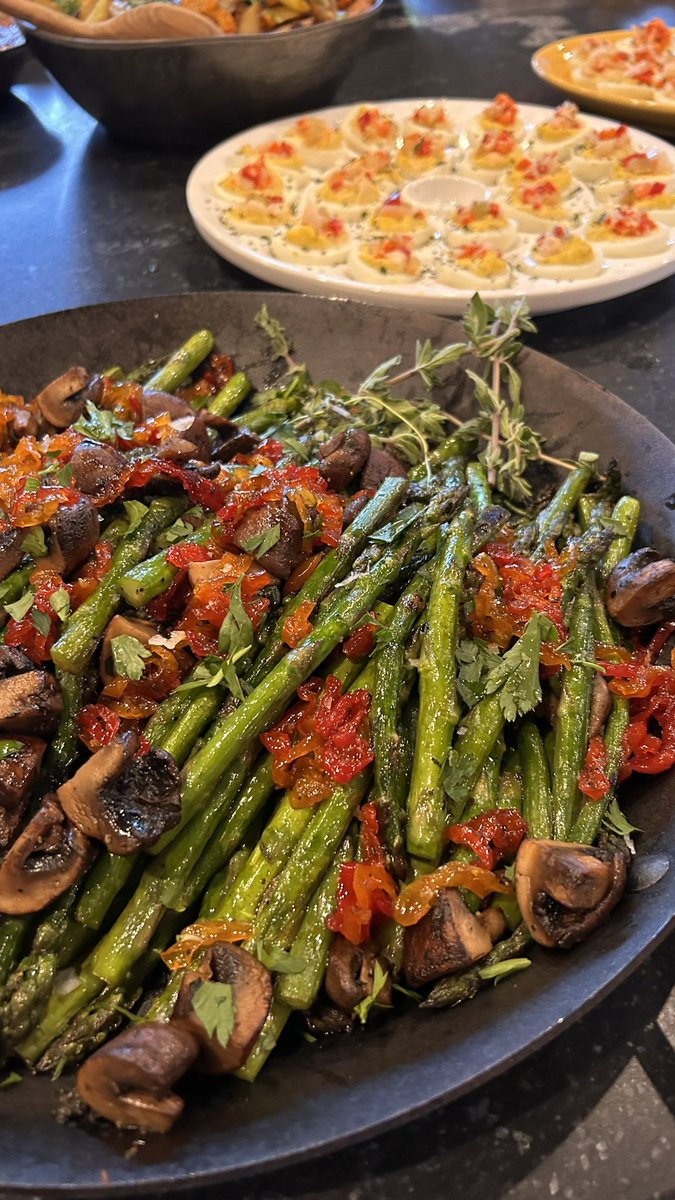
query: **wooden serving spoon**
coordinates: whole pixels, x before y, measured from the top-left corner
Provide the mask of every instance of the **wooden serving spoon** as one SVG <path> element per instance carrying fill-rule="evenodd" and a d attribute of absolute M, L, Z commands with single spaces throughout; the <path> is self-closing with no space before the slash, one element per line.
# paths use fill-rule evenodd
<path fill-rule="evenodd" d="M 123 12 L 111 18 L 98 22 L 89 22 L 69 16 L 39 0 L 0 0 L 0 9 L 13 17 L 55 34 L 85 39 L 115 39 L 129 41 L 201 38 L 221 35 L 221 31 L 215 23 L 200 13 L 173 3 L 149 3 Z"/>

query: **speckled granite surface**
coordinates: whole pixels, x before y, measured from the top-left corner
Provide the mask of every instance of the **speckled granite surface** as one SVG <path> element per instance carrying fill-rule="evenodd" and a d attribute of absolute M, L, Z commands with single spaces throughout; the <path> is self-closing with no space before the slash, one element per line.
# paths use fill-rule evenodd
<path fill-rule="evenodd" d="M 451 1106 L 352 1150 L 227 1188 L 228 1200 L 476 1200 L 596 1199 L 653 1200 L 675 1196 L 675 940 L 672 936 L 634 976 L 585 1019 L 523 1065 Z M 85 303 L 190 290 L 252 288 L 260 285 L 210 252 L 193 229 L 184 202 L 184 184 L 193 160 L 189 154 L 154 153 L 115 144 L 31 63 L 10 95 L 0 99 L 0 323 Z M 369 51 L 345 81 L 336 101 L 428 94 L 483 96 L 505 88 L 524 101 L 553 103 L 556 94 L 529 72 L 528 59 L 534 48 L 559 36 L 628 24 L 656 11 L 675 25 L 675 6 L 602 1 L 591 6 L 568 0 L 485 0 L 475 3 L 388 0 Z M 620 300 L 540 320 L 538 348 L 593 377 L 634 405 L 672 438 L 675 361 L 675 279 Z M 224 1188 L 198 1194 L 214 1200 Z"/>

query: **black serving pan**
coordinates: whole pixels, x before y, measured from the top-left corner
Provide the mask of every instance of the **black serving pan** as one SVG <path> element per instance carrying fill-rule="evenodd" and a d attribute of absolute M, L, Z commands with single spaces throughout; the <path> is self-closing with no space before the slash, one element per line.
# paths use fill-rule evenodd
<path fill-rule="evenodd" d="M 414 1009 L 363 1031 L 323 1043 L 286 1042 L 272 1057 L 254 1086 L 235 1080 L 191 1082 L 185 1116 L 168 1137 L 148 1137 L 131 1155 L 132 1135 L 54 1122 L 57 1084 L 33 1078 L 0 1093 L 0 1193 L 4 1195 L 130 1196 L 157 1189 L 167 1193 L 241 1176 L 353 1142 L 466 1092 L 521 1060 L 587 1011 L 633 970 L 672 926 L 675 907 L 675 872 L 667 869 L 649 889 L 629 892 L 607 922 L 587 942 L 565 954 L 533 952 L 534 968 L 482 992 L 464 1007 L 425 1014 Z M 456 323 L 419 314 L 285 294 L 209 293 L 115 303 L 63 312 L 0 328 L 0 385 L 9 392 L 33 391 L 73 362 L 100 369 L 119 362 L 128 367 L 167 351 L 200 326 L 211 327 L 219 344 L 262 385 L 272 371 L 265 339 L 253 326 L 253 316 L 264 299 L 293 337 L 297 359 L 308 363 L 315 378 L 330 377 L 355 385 L 380 360 L 400 352 L 410 360 L 416 339 L 429 337 L 438 345 L 461 336 Z M 584 448 L 620 460 L 627 490 L 640 496 L 643 506 L 643 537 L 669 553 L 675 548 L 675 513 L 668 503 L 675 488 L 675 446 L 618 398 L 575 372 L 529 350 L 520 359 L 528 421 L 547 436 L 549 453 L 571 457 Z M 643 778 L 627 786 L 623 807 L 643 832 L 636 841 L 643 875 L 658 876 L 672 860 L 675 831 L 672 777 Z"/>

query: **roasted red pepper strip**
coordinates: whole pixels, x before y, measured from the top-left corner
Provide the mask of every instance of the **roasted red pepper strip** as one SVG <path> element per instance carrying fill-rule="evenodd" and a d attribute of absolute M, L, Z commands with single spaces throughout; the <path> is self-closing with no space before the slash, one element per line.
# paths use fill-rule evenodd
<path fill-rule="evenodd" d="M 350 660 L 355 661 L 368 657 L 373 651 L 377 629 L 377 624 L 367 623 L 358 628 L 343 644 L 343 651 Z"/>
<path fill-rule="evenodd" d="M 337 893 L 337 908 L 325 921 L 330 930 L 341 934 L 356 946 L 370 939 L 374 923 L 392 915 L 397 893 L 395 883 L 384 866 L 375 863 L 349 862 L 341 865 Z"/>
<path fill-rule="evenodd" d="M 584 766 L 579 777 L 579 790 L 590 799 L 596 801 L 603 799 L 611 789 L 611 782 L 607 775 L 608 754 L 604 740 L 599 734 L 590 739 Z"/>
<path fill-rule="evenodd" d="M 106 705 L 102 703 L 86 705 L 78 715 L 78 729 L 80 738 L 91 752 L 111 743 L 119 732 L 121 723 L 120 718 Z"/>
<path fill-rule="evenodd" d="M 472 850 L 482 865 L 490 871 L 499 863 L 514 856 L 528 829 L 527 823 L 516 809 L 492 809 L 460 824 L 454 824 L 447 829 L 446 837 L 455 844 L 466 846 Z"/>
<path fill-rule="evenodd" d="M 394 916 L 397 922 L 406 927 L 417 923 L 429 911 L 440 892 L 447 888 L 465 887 L 482 898 L 494 892 L 509 894 L 512 890 L 511 886 L 498 878 L 495 874 L 478 864 L 469 864 L 453 861 L 442 865 L 429 875 L 422 876 L 405 886 L 399 896 L 394 909 Z"/>

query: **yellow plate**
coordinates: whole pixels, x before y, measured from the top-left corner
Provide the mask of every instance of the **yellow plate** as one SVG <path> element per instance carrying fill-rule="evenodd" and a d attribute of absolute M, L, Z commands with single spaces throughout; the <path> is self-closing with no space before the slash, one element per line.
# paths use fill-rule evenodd
<path fill-rule="evenodd" d="M 675 105 L 665 104 L 651 100 L 611 97 L 591 85 L 581 84 L 572 78 L 572 71 L 576 65 L 575 56 L 580 46 L 590 35 L 617 41 L 629 36 L 629 30 L 623 29 L 583 35 L 548 44 L 537 51 L 531 59 L 532 69 L 545 81 L 583 103 L 584 107 L 662 133 L 675 134 Z"/>

